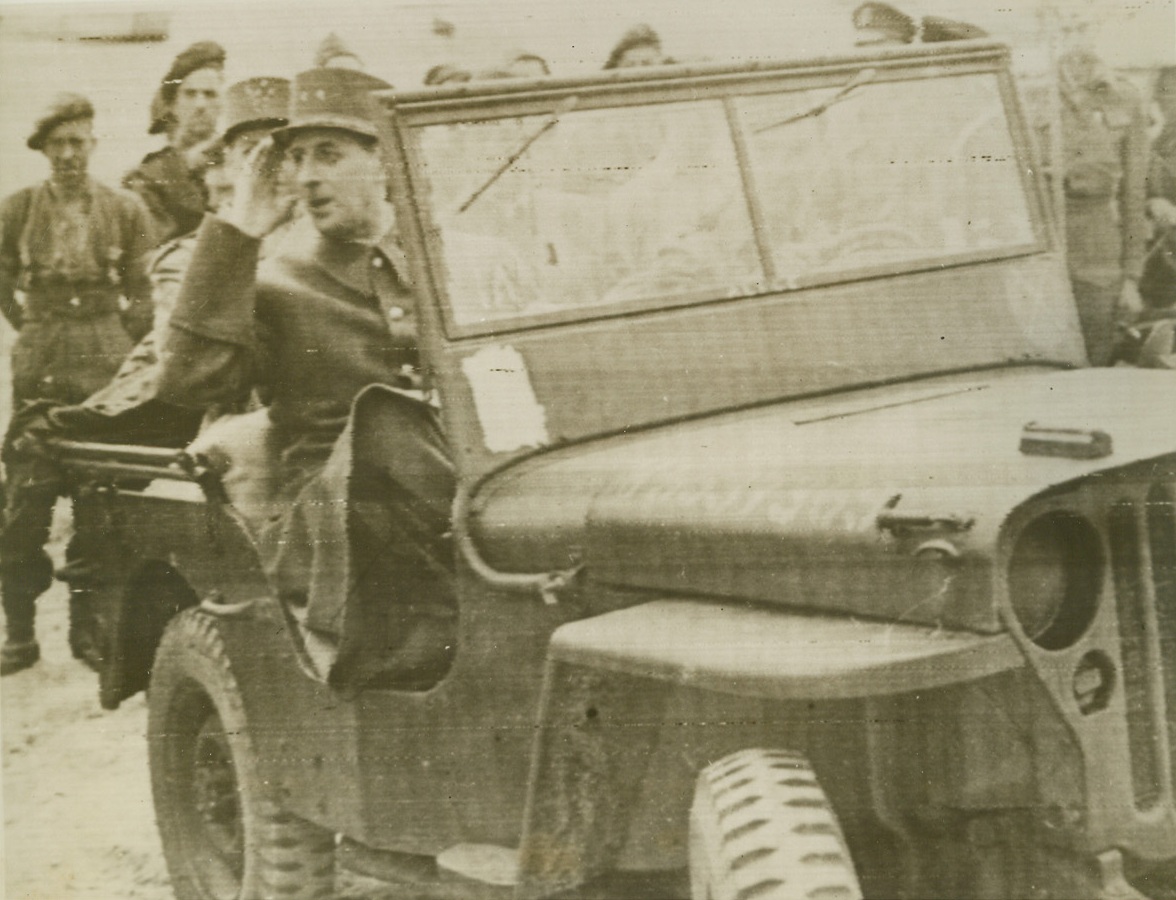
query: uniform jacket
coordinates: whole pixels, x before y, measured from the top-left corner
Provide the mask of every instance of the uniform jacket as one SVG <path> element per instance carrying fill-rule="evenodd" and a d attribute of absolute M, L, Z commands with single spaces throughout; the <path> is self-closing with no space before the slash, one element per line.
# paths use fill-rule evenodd
<path fill-rule="evenodd" d="M 182 152 L 170 146 L 146 155 L 138 167 L 125 176 L 123 185 L 138 193 L 145 202 L 154 222 L 156 242 L 161 242 L 189 233 L 199 226 L 207 204 L 207 196 L 202 177 L 190 170 Z"/>
<path fill-rule="evenodd" d="M 331 240 L 312 232 L 284 242 L 276 255 L 258 263 L 261 242 L 211 215 L 204 220 L 168 331 L 158 396 L 173 403 L 202 408 L 232 403 L 254 389 L 269 403 L 271 418 L 287 471 L 311 474 L 320 467 L 345 425 L 352 401 L 363 387 L 376 383 L 405 387 L 406 372 L 418 364 L 415 302 L 406 278 L 406 267 L 400 250 L 388 239 L 377 247 Z"/>
<path fill-rule="evenodd" d="M 1142 102 L 1133 86 L 1117 79 L 1097 91 L 1063 88 L 1061 108 L 1068 260 L 1072 279 L 1110 287 L 1125 277 L 1140 278 L 1148 233 L 1145 211 L 1145 188 L 1148 164 L 1147 134 Z"/>
<path fill-rule="evenodd" d="M 1176 204 L 1176 122 L 1168 122 L 1160 133 L 1153 146 L 1147 182 L 1147 196 L 1162 198 Z"/>
<path fill-rule="evenodd" d="M 71 273 L 64 283 L 53 269 L 50 222 L 53 208 L 48 183 L 18 191 L 0 203 L 0 311 L 20 333 L 12 357 L 14 391 L 18 400 L 42 397 L 76 403 L 109 380 L 132 345 L 150 329 L 152 320 L 151 287 L 144 262 L 151 245 L 152 228 L 146 211 L 136 196 L 91 181 L 88 235 L 90 250 L 83 274 Z M 24 293 L 25 305 L 17 302 L 17 291 Z M 53 281 L 52 290 L 41 286 Z"/>

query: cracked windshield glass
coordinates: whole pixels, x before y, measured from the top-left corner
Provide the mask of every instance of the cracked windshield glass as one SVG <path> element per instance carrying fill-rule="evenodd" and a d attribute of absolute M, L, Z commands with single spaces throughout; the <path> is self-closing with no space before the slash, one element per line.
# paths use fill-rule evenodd
<path fill-rule="evenodd" d="M 722 99 L 584 111 L 568 103 L 545 114 L 419 129 L 420 170 L 443 257 L 441 264 L 452 320 L 459 327 L 500 327 L 519 320 L 600 315 L 627 309 L 746 296 L 851 278 L 877 268 L 900 271 L 928 267 L 940 261 L 1010 253 L 1033 242 L 1033 230 L 997 81 L 987 74 L 944 79 L 859 84 L 840 97 L 838 83 L 818 89 L 737 97 L 730 117 Z M 740 173 L 733 124 L 748 148 L 749 172 Z M 762 218 L 760 245 L 756 241 L 753 215 Z"/>

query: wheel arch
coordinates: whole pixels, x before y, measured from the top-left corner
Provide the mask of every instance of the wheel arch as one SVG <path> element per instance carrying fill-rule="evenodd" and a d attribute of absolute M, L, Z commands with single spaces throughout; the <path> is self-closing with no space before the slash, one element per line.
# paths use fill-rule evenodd
<path fill-rule="evenodd" d="M 198 594 L 181 572 L 163 559 L 146 559 L 138 562 L 118 591 L 108 637 L 106 657 L 100 681 L 100 698 L 103 708 L 114 709 L 124 700 L 147 688 L 159 643 L 169 622 L 181 611 L 199 603 Z"/>

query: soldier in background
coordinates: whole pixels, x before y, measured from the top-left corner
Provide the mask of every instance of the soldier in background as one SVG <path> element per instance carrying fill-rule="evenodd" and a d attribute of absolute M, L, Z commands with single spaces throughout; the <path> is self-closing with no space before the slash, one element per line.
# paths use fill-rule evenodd
<path fill-rule="evenodd" d="M 363 71 L 366 67 L 362 58 L 348 47 L 336 33 L 330 32 L 320 44 L 315 56 L 315 66 L 326 68 L 346 68 Z"/>
<path fill-rule="evenodd" d="M 446 84 L 457 84 L 469 82 L 472 78 L 472 73 L 451 63 L 441 63 L 430 68 L 424 76 L 423 83 L 427 86 L 436 86 Z"/>
<path fill-rule="evenodd" d="M 150 247 L 151 224 L 146 210 L 134 195 L 117 191 L 91 180 L 87 170 L 95 145 L 92 104 L 79 94 L 64 94 L 57 97 L 36 124 L 27 141 L 28 148 L 44 153 L 53 169 L 49 181 L 13 194 L 0 203 L 0 311 L 19 333 L 11 356 L 14 420 L 5 438 L 6 504 L 0 535 L 0 593 L 6 618 L 7 638 L 0 652 L 0 674 L 7 675 L 33 665 L 40 656 L 34 633 L 35 600 L 52 582 L 52 565 L 43 551 L 57 492 L 42 490 L 36 473 L 10 458 L 11 440 L 23 409 L 40 401 L 76 404 L 108 382 L 134 343 L 147 333 L 152 326 L 151 286 L 143 261 Z"/>
<path fill-rule="evenodd" d="M 981 38 L 988 35 L 985 30 L 973 24 L 937 16 L 927 16 L 917 19 L 886 3 L 870 1 L 862 4 L 855 9 L 852 16 L 854 27 L 862 34 L 857 43 L 863 45 L 893 43 L 928 43 Z"/>
<path fill-rule="evenodd" d="M 660 37 L 652 27 L 646 24 L 639 24 L 627 30 L 612 50 L 603 68 L 607 70 L 621 68 L 668 64 L 672 62 L 663 52 Z"/>
<path fill-rule="evenodd" d="M 225 50 L 216 42 L 204 41 L 192 45 L 178 55 L 163 80 L 152 102 L 150 134 L 167 133 L 167 146 L 146 156 L 137 168 L 124 177 L 124 186 L 136 191 L 144 199 L 156 224 L 156 240 L 161 243 L 194 230 L 202 219 L 207 203 L 202 171 L 206 161 L 205 153 L 216 141 L 216 125 L 220 113 Z"/>
<path fill-rule="evenodd" d="M 1147 211 L 1154 230 L 1151 244 L 1147 252 L 1145 268 L 1140 284 L 1141 295 L 1148 307 L 1166 309 L 1176 305 L 1176 65 L 1161 69 L 1156 83 L 1154 98 L 1163 118 L 1163 126 L 1153 145 L 1147 181 Z"/>
<path fill-rule="evenodd" d="M 1138 285 L 1142 273 L 1147 233 L 1145 210 L 1145 183 L 1148 160 L 1146 125 L 1141 97 L 1128 82 L 1114 76 L 1097 55 L 1088 48 L 1077 48 L 1064 53 L 1059 62 L 1059 78 L 1067 250 L 1069 270 L 1089 359 L 1094 366 L 1111 363 L 1118 324 L 1133 319 L 1142 308 Z"/>

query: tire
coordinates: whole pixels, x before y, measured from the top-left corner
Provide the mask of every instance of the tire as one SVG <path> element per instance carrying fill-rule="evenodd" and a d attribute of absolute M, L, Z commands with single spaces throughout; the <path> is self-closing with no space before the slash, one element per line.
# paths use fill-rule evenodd
<path fill-rule="evenodd" d="M 699 776 L 690 818 L 690 872 L 692 900 L 860 900 L 862 894 L 841 829 L 808 761 L 802 756 L 788 752 L 753 749 L 732 754 L 706 768 Z"/>
<path fill-rule="evenodd" d="M 148 695 L 148 731 L 150 771 L 157 824 L 176 900 L 324 900 L 334 895 L 334 834 L 285 812 L 262 784 L 241 698 L 215 619 L 195 608 L 178 614 L 166 629 L 158 649 Z"/>

